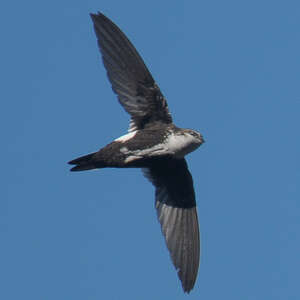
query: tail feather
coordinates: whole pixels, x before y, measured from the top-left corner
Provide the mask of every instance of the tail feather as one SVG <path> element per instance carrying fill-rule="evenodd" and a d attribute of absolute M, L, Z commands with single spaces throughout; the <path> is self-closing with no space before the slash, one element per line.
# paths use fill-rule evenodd
<path fill-rule="evenodd" d="M 68 162 L 68 164 L 75 165 L 70 171 L 81 171 L 104 167 L 104 164 L 102 164 L 94 158 L 96 153 L 92 153 L 75 159 Z"/>

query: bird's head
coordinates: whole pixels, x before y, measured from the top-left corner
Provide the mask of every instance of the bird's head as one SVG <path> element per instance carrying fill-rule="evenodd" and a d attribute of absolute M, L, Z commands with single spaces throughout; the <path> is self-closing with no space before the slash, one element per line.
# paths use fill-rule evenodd
<path fill-rule="evenodd" d="M 170 143 L 170 149 L 174 152 L 176 157 L 182 157 L 195 150 L 204 142 L 204 140 L 201 134 L 196 131 L 189 129 L 180 129 L 182 130 L 178 131 L 174 138 L 175 139 L 171 138 Z"/>
<path fill-rule="evenodd" d="M 202 135 L 198 132 L 194 130 L 190 129 L 184 129 L 184 134 L 187 136 L 191 137 L 193 140 L 193 142 L 199 146 L 203 143 L 205 142 Z"/>

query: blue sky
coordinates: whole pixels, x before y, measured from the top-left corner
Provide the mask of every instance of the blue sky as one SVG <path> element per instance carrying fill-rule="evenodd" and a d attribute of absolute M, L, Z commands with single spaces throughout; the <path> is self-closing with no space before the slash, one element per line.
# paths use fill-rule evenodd
<path fill-rule="evenodd" d="M 0 121 L 1 134 L 0 269 L 0 299 L 10 300 L 145 299 L 165 299 L 300 300 L 299 280 L 300 226 L 300 141 L 299 136 L 300 96 L 300 1 L 220 1 L 119 1 L 3 1 L 0 5 L 1 54 L 0 59 L 1 100 Z M 196 189 L 202 244 L 201 265 L 196 286 L 188 296 L 184 295 L 166 249 L 154 209 L 154 189 L 138 170 L 123 170 L 109 169 L 71 174 L 66 161 L 96 150 L 127 131 L 129 118 L 112 92 L 98 51 L 89 13 L 99 10 L 110 17 L 128 36 L 141 54 L 168 101 L 175 123 L 181 127 L 198 129 L 207 142 L 187 158 Z"/>

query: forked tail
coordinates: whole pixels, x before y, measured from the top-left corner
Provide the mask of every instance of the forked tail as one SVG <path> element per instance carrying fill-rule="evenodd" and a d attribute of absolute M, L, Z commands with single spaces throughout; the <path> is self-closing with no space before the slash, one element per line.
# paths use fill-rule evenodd
<path fill-rule="evenodd" d="M 105 164 L 97 159 L 96 158 L 95 156 L 96 152 L 78 158 L 68 162 L 68 164 L 75 165 L 70 171 L 80 171 L 89 170 L 97 168 L 101 168 L 105 167 Z"/>

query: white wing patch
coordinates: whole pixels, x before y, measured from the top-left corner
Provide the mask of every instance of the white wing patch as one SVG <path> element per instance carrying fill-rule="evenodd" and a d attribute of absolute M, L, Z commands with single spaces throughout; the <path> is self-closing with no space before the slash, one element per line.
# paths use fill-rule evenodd
<path fill-rule="evenodd" d="M 123 143 L 129 140 L 135 136 L 137 132 L 138 131 L 132 131 L 134 132 L 130 132 L 114 140 L 114 141 Z"/>

